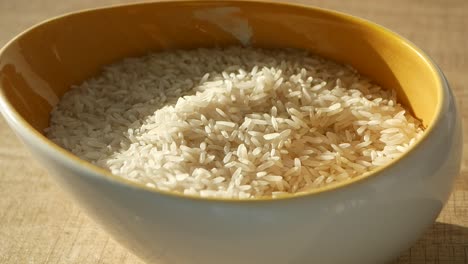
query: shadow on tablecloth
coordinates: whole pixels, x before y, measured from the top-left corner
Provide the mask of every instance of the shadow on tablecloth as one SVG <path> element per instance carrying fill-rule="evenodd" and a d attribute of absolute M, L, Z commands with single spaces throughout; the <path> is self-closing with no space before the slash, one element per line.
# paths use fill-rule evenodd
<path fill-rule="evenodd" d="M 450 224 L 436 222 L 412 248 L 406 251 L 394 264 L 463 264 L 468 263 L 468 228 L 466 227 Z"/>

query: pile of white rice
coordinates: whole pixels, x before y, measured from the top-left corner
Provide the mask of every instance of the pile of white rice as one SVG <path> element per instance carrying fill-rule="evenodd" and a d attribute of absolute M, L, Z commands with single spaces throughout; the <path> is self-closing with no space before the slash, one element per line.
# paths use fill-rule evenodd
<path fill-rule="evenodd" d="M 153 188 L 206 197 L 238 198 L 277 197 L 283 194 L 303 192 L 364 174 L 389 162 L 404 153 L 423 133 L 421 124 L 397 103 L 394 92 L 384 90 L 349 67 L 296 50 L 283 49 L 277 50 L 231 47 L 222 49 L 202 49 L 156 53 L 137 58 L 129 58 L 105 68 L 100 75 L 72 88 L 62 99 L 52 112 L 50 126 L 45 132 L 49 138 L 78 156 L 110 171 L 116 175 L 127 178 Z"/>

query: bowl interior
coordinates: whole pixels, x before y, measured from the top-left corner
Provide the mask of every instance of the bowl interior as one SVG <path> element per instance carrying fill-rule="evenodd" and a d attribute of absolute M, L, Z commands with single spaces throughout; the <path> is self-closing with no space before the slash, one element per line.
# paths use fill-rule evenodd
<path fill-rule="evenodd" d="M 257 47 L 287 47 L 305 49 L 317 54 L 354 66 L 362 73 L 370 77 L 383 87 L 396 89 L 400 102 L 410 108 L 426 127 L 435 121 L 442 96 L 440 82 L 433 66 L 414 46 L 386 29 L 353 17 L 324 10 L 282 4 L 226 1 L 178 2 L 152 3 L 113 7 L 76 13 L 47 21 L 26 31 L 7 45 L 0 54 L 0 81 L 3 100 L 37 131 L 42 132 L 48 125 L 50 111 L 72 84 L 76 84 L 98 73 L 101 67 L 124 57 L 142 55 L 148 52 L 167 49 L 242 45 L 251 45 Z"/>

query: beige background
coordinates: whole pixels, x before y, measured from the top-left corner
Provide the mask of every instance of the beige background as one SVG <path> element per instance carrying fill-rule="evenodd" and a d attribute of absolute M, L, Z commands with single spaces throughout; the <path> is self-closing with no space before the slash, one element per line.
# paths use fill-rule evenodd
<path fill-rule="evenodd" d="M 75 263 L 94 264 L 114 263 L 133 264 L 142 263 L 137 258 L 116 243 L 87 217 L 51 182 L 45 170 L 35 162 L 0 117 L 0 264 L 71 264 Z M 467 78 L 468 72 L 468 0 L 420 0 L 416 1 L 392 0 L 379 1 L 365 0 L 330 0 L 303 0 L 298 2 L 339 10 L 372 20 L 402 34 L 422 48 L 439 63 L 453 87 L 462 112 L 468 109 L 468 105 L 464 101 L 468 96 Z M 423 263 L 468 263 L 468 203 L 467 156 L 464 160 L 462 171 L 449 202 L 433 227 L 409 250 L 405 252 L 396 263 L 416 264 Z M 92 7 L 122 2 L 117 0 L 77 0 L 73 1 L 61 0 L 0 0 L 0 46 L 4 45 L 10 38 L 30 26 L 44 19 L 66 12 Z M 466 124 L 468 113 L 462 115 Z"/>

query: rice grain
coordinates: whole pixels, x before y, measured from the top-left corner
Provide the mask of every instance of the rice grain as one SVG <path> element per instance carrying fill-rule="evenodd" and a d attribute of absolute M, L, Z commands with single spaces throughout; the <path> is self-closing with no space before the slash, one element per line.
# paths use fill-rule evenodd
<path fill-rule="evenodd" d="M 286 49 L 230 48 L 183 50 L 154 53 L 138 58 L 128 58 L 107 67 L 97 76 L 73 87 L 52 111 L 50 125 L 45 132 L 50 139 L 80 157 L 117 175 L 143 184 L 150 188 L 206 197 L 249 199 L 259 197 L 277 197 L 289 193 L 304 192 L 330 184 L 348 180 L 387 164 L 408 150 L 421 137 L 423 130 L 421 123 L 399 104 L 393 90 L 384 90 L 349 67 L 298 50 Z"/>

